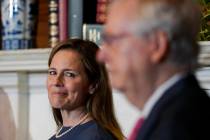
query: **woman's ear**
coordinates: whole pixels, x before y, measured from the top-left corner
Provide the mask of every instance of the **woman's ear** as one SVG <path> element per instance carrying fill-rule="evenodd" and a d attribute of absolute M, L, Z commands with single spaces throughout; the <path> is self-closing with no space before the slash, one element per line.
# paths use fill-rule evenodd
<path fill-rule="evenodd" d="M 98 84 L 93 84 L 89 86 L 89 94 L 94 94 L 94 93 L 98 87 Z"/>

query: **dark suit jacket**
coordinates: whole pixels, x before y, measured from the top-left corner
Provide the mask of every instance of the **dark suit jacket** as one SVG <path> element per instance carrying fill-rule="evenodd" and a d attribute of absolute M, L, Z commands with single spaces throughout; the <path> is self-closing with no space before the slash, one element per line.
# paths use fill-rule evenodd
<path fill-rule="evenodd" d="M 164 93 L 164 94 L 155 105 L 150 114 L 139 131 L 137 138 L 137 140 L 210 140 L 210 99 L 204 90 L 201 89 L 194 75 L 190 74 L 178 82 Z"/>

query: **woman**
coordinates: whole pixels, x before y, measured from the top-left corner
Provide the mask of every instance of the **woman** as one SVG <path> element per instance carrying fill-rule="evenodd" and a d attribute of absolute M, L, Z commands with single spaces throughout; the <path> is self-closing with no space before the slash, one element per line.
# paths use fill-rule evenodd
<path fill-rule="evenodd" d="M 89 41 L 85 41 L 80 39 L 71 39 L 56 45 L 58 46 L 54 47 L 50 55 L 48 63 L 49 66 L 47 83 L 48 95 L 51 106 L 52 106 L 54 118 L 56 122 L 58 129 L 57 133 L 49 139 L 52 140 L 57 140 L 55 139 L 64 140 L 70 139 L 73 140 L 122 140 L 123 136 L 119 126 L 114 115 L 112 98 L 112 94 L 109 85 L 106 71 L 103 65 L 98 64 L 95 59 L 97 50 L 100 48 L 94 43 Z"/>

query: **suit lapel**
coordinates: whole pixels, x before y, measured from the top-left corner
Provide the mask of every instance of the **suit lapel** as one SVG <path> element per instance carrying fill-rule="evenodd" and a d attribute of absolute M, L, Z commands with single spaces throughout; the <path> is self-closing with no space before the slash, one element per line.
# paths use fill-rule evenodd
<path fill-rule="evenodd" d="M 173 100 L 177 98 L 182 94 L 184 93 L 180 92 L 185 88 L 188 87 L 187 85 L 189 81 L 193 82 L 194 84 L 192 85 L 198 85 L 197 82 L 197 81 L 193 75 L 188 75 L 188 76 L 180 80 L 167 90 L 159 100 L 154 107 L 151 112 L 147 119 L 146 119 L 144 123 L 139 131 L 138 135 L 137 136 L 137 140 L 149 140 L 149 138 L 157 125 L 158 125 L 159 121 L 160 121 L 161 115 Z"/>

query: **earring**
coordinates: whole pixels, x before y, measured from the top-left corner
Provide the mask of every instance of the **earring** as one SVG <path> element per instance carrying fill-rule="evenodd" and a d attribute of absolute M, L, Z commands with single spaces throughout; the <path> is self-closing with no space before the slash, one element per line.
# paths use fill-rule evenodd
<path fill-rule="evenodd" d="M 92 94 L 94 93 L 94 90 L 90 90 L 89 93 Z"/>
<path fill-rule="evenodd" d="M 89 90 L 89 94 L 94 94 L 94 93 L 97 89 L 98 88 L 98 84 L 95 85 L 95 86 L 90 89 Z"/>

